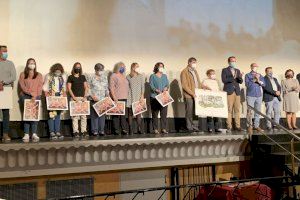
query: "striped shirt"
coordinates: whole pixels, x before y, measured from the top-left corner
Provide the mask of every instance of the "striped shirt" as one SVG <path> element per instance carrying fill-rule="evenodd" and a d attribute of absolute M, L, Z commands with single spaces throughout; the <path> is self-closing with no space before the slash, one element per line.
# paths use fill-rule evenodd
<path fill-rule="evenodd" d="M 131 75 L 127 75 L 127 77 L 126 77 L 129 83 L 129 92 L 127 102 L 127 106 L 130 107 L 131 107 L 132 103 L 133 103 L 140 100 L 141 96 L 144 94 L 145 88 L 145 79 L 143 75 L 142 74 L 138 74 L 138 75 L 132 77 Z"/>

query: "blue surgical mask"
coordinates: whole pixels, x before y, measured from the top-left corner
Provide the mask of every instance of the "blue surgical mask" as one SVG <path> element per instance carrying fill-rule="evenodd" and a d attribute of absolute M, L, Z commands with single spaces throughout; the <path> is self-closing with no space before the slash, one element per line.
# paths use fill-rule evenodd
<path fill-rule="evenodd" d="M 119 72 L 123 74 L 125 71 L 125 67 L 120 67 Z"/>
<path fill-rule="evenodd" d="M 229 62 L 229 66 L 233 68 L 234 68 L 238 67 L 236 66 L 236 62 Z"/>
<path fill-rule="evenodd" d="M 5 60 L 8 58 L 8 53 L 6 52 L 2 52 L 2 59 Z"/>
<path fill-rule="evenodd" d="M 271 72 L 267 74 L 269 75 L 267 76 L 272 77 L 273 75 L 273 73 Z"/>

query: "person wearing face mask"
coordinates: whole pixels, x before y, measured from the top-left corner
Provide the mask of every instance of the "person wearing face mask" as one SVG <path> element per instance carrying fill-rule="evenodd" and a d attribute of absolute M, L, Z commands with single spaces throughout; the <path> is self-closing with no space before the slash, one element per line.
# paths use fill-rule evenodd
<path fill-rule="evenodd" d="M 275 77 L 273 77 L 272 67 L 268 67 L 264 70 L 266 74 L 264 78 L 265 82 L 265 86 L 263 88 L 263 100 L 265 103 L 266 111 L 266 115 L 270 118 L 272 118 L 272 111 L 274 114 L 274 121 L 278 124 L 279 124 L 280 116 L 280 106 L 281 96 L 280 98 L 281 92 L 281 87 L 278 81 Z M 272 124 L 271 122 L 267 120 L 267 130 L 269 131 L 273 129 Z M 277 129 L 276 125 L 274 125 L 274 129 Z"/>
<path fill-rule="evenodd" d="M 72 73 L 68 78 L 67 82 L 67 86 L 69 93 L 72 98 L 73 101 L 83 101 L 87 100 L 88 94 L 88 84 L 85 75 L 83 75 L 81 63 L 77 62 L 73 65 Z M 87 132 L 87 117 L 86 115 L 83 115 L 79 116 L 73 116 L 72 118 L 72 122 L 73 134 L 75 138 L 79 138 L 80 137 L 78 120 L 79 121 L 80 119 L 80 131 L 82 135 L 83 139 L 84 138 L 89 136 Z"/>
<path fill-rule="evenodd" d="M 265 85 L 264 78 L 262 75 L 257 72 L 258 68 L 258 66 L 255 62 L 250 65 L 251 71 L 245 75 L 246 95 L 247 104 L 255 108 L 256 110 L 261 111 L 261 107 L 263 94 L 263 89 L 262 89 Z M 252 135 L 253 129 L 259 132 L 264 132 L 262 131 L 264 130 L 259 127 L 260 123 L 260 115 L 255 112 L 249 108 L 247 108 L 247 117 L 248 133 Z M 253 115 L 254 113 L 254 126 L 252 122 L 252 121 Z"/>
<path fill-rule="evenodd" d="M 167 114 L 168 106 L 163 107 L 157 100 L 155 96 L 162 93 L 163 92 L 168 91 L 169 87 L 169 81 L 166 74 L 164 72 L 164 64 L 161 62 L 159 62 L 155 64 L 153 72 L 155 72 L 149 77 L 149 82 L 151 90 L 150 96 L 150 100 L 152 115 L 152 122 L 153 126 L 154 134 L 160 134 L 160 132 L 158 126 L 158 115 L 160 112 L 160 124 L 161 132 L 162 134 L 166 134 L 168 133 L 167 128 Z"/>
<path fill-rule="evenodd" d="M 290 69 L 288 69 L 285 73 L 286 80 L 282 80 L 281 86 L 282 84 L 283 100 L 283 109 L 286 113 L 286 117 L 288 128 L 289 130 L 298 129 L 297 125 L 296 124 L 296 114 L 300 109 L 299 101 L 298 96 L 300 89 L 299 83 L 297 79 L 294 79 L 294 71 Z"/>
<path fill-rule="evenodd" d="M 16 79 L 16 70 L 13 62 L 9 60 L 7 60 L 8 56 L 7 50 L 7 46 L 0 45 L 0 92 L 4 90 L 4 87 L 13 87 L 13 84 Z M 10 119 L 9 109 L 1 109 L 3 117 L 1 136 L 2 136 L 2 141 L 6 142 L 11 140 L 8 133 L 9 133 L 9 123 Z"/>
<path fill-rule="evenodd" d="M 189 133 L 190 132 L 198 132 L 199 130 L 199 122 L 198 125 L 194 124 L 195 110 L 195 103 L 194 103 L 196 95 L 195 94 L 195 89 L 200 88 L 201 88 L 201 84 L 199 76 L 197 70 L 196 71 L 197 62 L 196 58 L 192 57 L 188 59 L 188 64 L 182 71 L 180 75 L 181 82 L 183 93 L 185 105 L 185 109 L 186 115 L 185 113 L 186 121 L 186 127 Z"/>
<path fill-rule="evenodd" d="M 119 101 L 127 102 L 129 91 L 129 85 L 128 80 L 127 80 L 125 75 L 126 69 L 125 64 L 122 62 L 117 62 L 114 67 L 113 74 L 110 76 L 109 87 L 112 99 L 117 103 Z M 127 111 L 129 110 L 125 109 L 125 115 L 116 115 L 112 116 L 113 124 L 113 134 L 118 135 L 122 134 L 127 135 L 128 135 L 128 125 L 126 119 L 126 115 L 128 115 Z"/>
<path fill-rule="evenodd" d="M 45 77 L 43 88 L 46 97 L 53 96 L 58 96 L 65 97 L 67 96 L 66 91 L 66 85 L 67 77 L 65 73 L 64 74 L 64 69 L 62 65 L 59 63 L 55 63 L 57 64 L 52 65 L 50 69 L 50 71 Z M 61 133 L 60 129 L 61 115 L 61 111 L 57 110 L 59 111 L 49 111 L 48 128 L 49 126 L 50 139 L 54 140 L 57 139 L 63 139 L 63 135 Z"/>
<path fill-rule="evenodd" d="M 207 70 L 206 74 L 208 78 L 204 79 L 202 83 L 202 86 L 209 90 L 214 91 L 220 91 L 218 82 L 216 79 L 216 75 L 214 70 L 212 69 L 208 69 L 210 70 Z M 208 115 L 207 120 L 208 132 L 211 133 L 213 132 L 213 128 L 215 132 L 216 133 L 221 133 L 220 126 L 219 118 L 215 117 L 209 117 Z"/>
<path fill-rule="evenodd" d="M 229 66 L 225 68 L 222 69 L 222 74 L 221 72 L 222 79 L 223 85 L 224 83 L 223 91 L 227 92 L 228 112 L 228 117 L 226 122 L 227 126 L 227 132 L 231 134 L 232 128 L 232 114 L 234 110 L 235 117 L 234 115 L 235 121 L 235 129 L 238 131 L 243 131 L 243 130 L 240 125 L 240 109 L 241 101 L 240 97 L 241 93 L 240 86 L 243 82 L 243 72 L 242 74 L 238 68 L 237 70 L 236 60 L 237 62 L 236 57 L 232 56 L 228 58 L 228 62 Z"/>
<path fill-rule="evenodd" d="M 23 111 L 24 107 L 24 103 L 26 99 L 39 100 L 41 99 L 42 90 L 43 86 L 43 78 L 41 74 L 37 72 L 36 63 L 36 62 L 33 58 L 29 58 L 26 63 L 25 67 L 24 72 L 21 73 L 19 78 L 20 94 L 20 98 L 19 102 Z M 24 134 L 23 141 L 25 142 L 29 142 L 30 138 L 29 134 L 30 130 L 30 126 L 32 130 L 32 140 L 36 142 L 40 140 L 37 134 L 37 128 L 38 122 L 36 121 L 24 121 Z"/>
<path fill-rule="evenodd" d="M 94 104 L 103 99 L 107 96 L 109 95 L 108 86 L 108 82 L 107 75 L 104 70 L 104 66 L 102 64 L 98 63 L 94 66 L 95 73 L 88 77 L 89 92 L 89 96 L 91 100 L 91 112 L 90 110 L 91 116 L 90 114 L 91 120 L 91 130 L 94 136 L 104 136 L 105 134 L 104 129 L 105 131 L 105 114 L 100 117 L 98 115 L 95 111 L 93 107 Z"/>
<path fill-rule="evenodd" d="M 128 113 L 129 131 L 130 135 L 134 133 L 133 128 L 133 117 L 134 119 L 132 108 L 132 103 L 139 101 L 143 101 L 144 99 L 145 84 L 145 80 L 144 76 L 140 73 L 140 67 L 138 63 L 132 63 L 131 65 L 131 69 L 130 74 L 126 77 L 129 83 L 129 93 L 127 101 Z M 137 123 L 138 133 L 143 135 L 144 131 L 144 125 L 142 119 L 142 115 L 140 114 L 135 116 Z"/>

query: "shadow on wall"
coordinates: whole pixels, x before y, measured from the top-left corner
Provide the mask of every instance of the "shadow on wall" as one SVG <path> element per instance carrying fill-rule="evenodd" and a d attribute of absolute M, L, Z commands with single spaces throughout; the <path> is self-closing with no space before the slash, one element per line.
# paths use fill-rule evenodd
<path fill-rule="evenodd" d="M 68 47 L 70 52 L 71 52 L 75 55 L 80 53 L 80 55 L 85 54 L 91 55 L 92 53 L 97 54 L 101 53 L 105 53 L 110 46 L 111 40 L 110 25 L 113 12 L 114 8 L 118 1 L 112 0 L 91 0 L 87 1 L 81 0 L 78 3 L 77 10 L 74 19 L 69 26 L 69 34 L 67 42 Z"/>
<path fill-rule="evenodd" d="M 257 38 L 246 32 L 242 27 L 238 34 L 233 29 L 233 25 L 228 25 L 228 30 L 225 35 L 225 39 L 220 39 L 220 28 L 213 23 L 210 23 L 209 28 L 210 35 L 206 35 L 203 33 L 203 29 L 199 23 L 195 29 L 190 22 L 182 19 L 178 27 L 171 27 L 168 31 L 168 38 L 178 42 L 173 44 L 173 48 L 177 50 L 179 54 L 184 54 L 188 49 L 192 49 L 204 57 L 211 57 L 213 52 L 216 55 L 223 55 L 227 52 L 239 52 L 239 54 L 257 58 L 278 52 L 282 47 L 285 41 L 290 40 L 294 40 L 300 43 L 300 26 L 295 26 L 298 22 L 300 15 L 299 11 L 300 7 L 300 1 L 296 0 L 282 1 L 278 0 L 274 0 L 273 13 L 274 22 L 273 25 L 267 33 L 262 36 Z M 231 45 L 233 44 L 240 44 L 238 45 Z"/>

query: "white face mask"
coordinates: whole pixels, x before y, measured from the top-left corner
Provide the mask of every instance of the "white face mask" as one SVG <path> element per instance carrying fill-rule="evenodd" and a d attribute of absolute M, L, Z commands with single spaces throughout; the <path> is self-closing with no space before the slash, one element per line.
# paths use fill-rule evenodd
<path fill-rule="evenodd" d="M 210 75 L 211 80 L 212 79 L 216 79 L 216 75 L 215 74 L 211 74 L 213 75 Z"/>
<path fill-rule="evenodd" d="M 253 67 L 252 71 L 257 72 L 257 67 Z"/>
<path fill-rule="evenodd" d="M 159 70 L 158 71 L 162 73 L 164 73 L 164 68 L 163 67 L 159 67 Z"/>
<path fill-rule="evenodd" d="M 191 67 L 195 69 L 197 65 L 196 63 L 192 63 L 191 66 Z"/>
<path fill-rule="evenodd" d="M 137 73 L 140 73 L 140 71 L 139 67 L 138 67 L 133 70 Z"/>
<path fill-rule="evenodd" d="M 28 67 L 29 69 L 34 70 L 36 67 L 36 65 L 34 64 L 29 64 Z"/>

